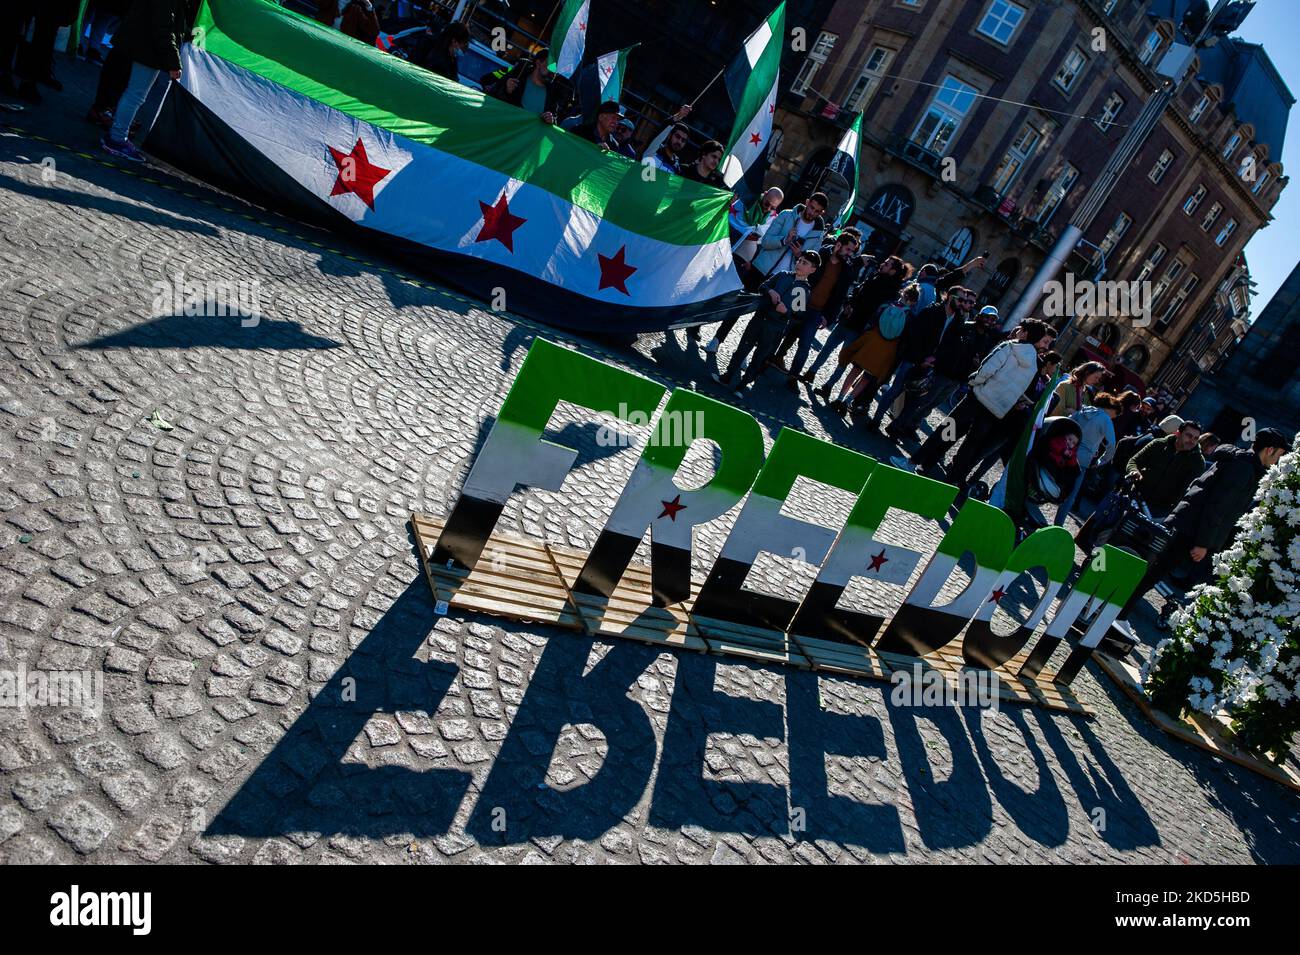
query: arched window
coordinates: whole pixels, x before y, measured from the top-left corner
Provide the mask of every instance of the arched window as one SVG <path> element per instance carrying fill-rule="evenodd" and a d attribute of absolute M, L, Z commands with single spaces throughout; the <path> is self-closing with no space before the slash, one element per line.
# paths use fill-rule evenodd
<path fill-rule="evenodd" d="M 1092 335 L 1103 345 L 1113 351 L 1118 344 L 1120 335 L 1118 327 L 1114 322 L 1105 322 L 1097 326 Z"/>
<path fill-rule="evenodd" d="M 964 264 L 967 260 L 974 243 L 974 236 L 970 228 L 963 227 L 953 234 L 948 244 L 941 254 L 942 259 L 949 265 L 954 267 Z"/>
<path fill-rule="evenodd" d="M 1124 351 L 1120 359 L 1121 363 L 1136 373 L 1141 373 L 1148 363 L 1149 353 L 1145 346 L 1138 344 L 1133 344 Z"/>

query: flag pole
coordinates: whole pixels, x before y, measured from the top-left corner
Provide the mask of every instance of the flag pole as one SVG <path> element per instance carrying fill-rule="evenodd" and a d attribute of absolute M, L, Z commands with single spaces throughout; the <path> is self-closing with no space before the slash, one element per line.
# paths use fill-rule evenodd
<path fill-rule="evenodd" d="M 726 68 L 725 66 L 712 78 L 689 105 L 693 108 L 698 101 L 717 80 L 724 75 Z"/>
<path fill-rule="evenodd" d="M 563 5 L 564 0 L 558 0 L 539 34 L 539 36 L 542 40 L 549 43 L 547 39 L 549 32 L 555 18 Z"/>

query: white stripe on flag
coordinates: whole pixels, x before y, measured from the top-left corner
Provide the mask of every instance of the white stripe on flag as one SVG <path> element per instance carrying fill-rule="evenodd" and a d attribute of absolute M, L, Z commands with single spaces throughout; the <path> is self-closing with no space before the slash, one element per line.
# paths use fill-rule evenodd
<path fill-rule="evenodd" d="M 744 47 L 746 57 L 752 69 L 756 66 L 772 35 L 769 23 L 765 20 L 760 26 L 746 41 Z"/>

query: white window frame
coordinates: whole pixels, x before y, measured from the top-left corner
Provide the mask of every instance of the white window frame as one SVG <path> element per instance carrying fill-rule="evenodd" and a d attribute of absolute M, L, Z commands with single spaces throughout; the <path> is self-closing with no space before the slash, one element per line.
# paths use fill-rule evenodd
<path fill-rule="evenodd" d="M 845 101 L 844 110 L 856 113 L 875 91 L 876 84 L 883 76 L 892 61 L 895 51 L 887 47 L 875 46 L 871 50 L 863 69 Z M 878 65 L 874 68 L 870 65 L 878 52 L 883 54 Z"/>
<path fill-rule="evenodd" d="M 1203 232 L 1208 232 L 1217 220 L 1223 211 L 1223 207 L 1222 203 L 1216 201 L 1207 212 L 1203 218 L 1200 227 Z"/>
<path fill-rule="evenodd" d="M 1261 173 L 1251 191 L 1252 195 L 1259 195 L 1265 185 L 1271 179 L 1271 172 L 1266 170 L 1262 173 Z"/>
<path fill-rule="evenodd" d="M 1078 181 L 1079 175 L 1078 169 L 1067 162 L 1053 182 L 1039 210 L 1035 220 L 1040 227 L 1045 227 Z"/>
<path fill-rule="evenodd" d="M 966 116 L 980 91 L 951 74 L 946 74 L 940 88 L 936 90 L 909 138 L 910 142 L 935 155 L 945 155 L 956 139 Z M 937 132 L 949 122 L 948 131 L 942 142 L 942 149 L 935 150 L 932 145 L 938 141 Z M 932 130 L 926 135 L 921 131 L 932 115 L 939 117 Z M 969 102 L 962 108 L 950 100 L 969 95 Z M 946 95 L 950 101 L 943 100 Z"/>
<path fill-rule="evenodd" d="M 1185 214 L 1189 216 L 1193 215 L 1196 210 L 1207 194 L 1207 188 L 1202 184 L 1198 184 L 1195 190 L 1189 194 L 1183 205 L 1183 210 Z"/>
<path fill-rule="evenodd" d="M 1208 93 L 1202 93 L 1200 98 L 1192 109 L 1189 114 L 1189 120 L 1193 125 L 1197 124 L 1211 102 Z"/>
<path fill-rule="evenodd" d="M 821 31 L 811 50 L 810 50 L 791 87 L 791 91 L 797 95 L 806 94 L 816 74 L 826 62 L 838 39 L 838 35 L 829 31 Z"/>
<path fill-rule="evenodd" d="M 1087 55 L 1077 47 L 1073 47 L 1066 55 L 1054 76 L 1052 82 L 1057 88 L 1066 93 L 1070 93 L 1087 66 Z M 1070 64 L 1078 60 L 1073 72 L 1067 75 L 1064 82 L 1062 78 Z"/>
<path fill-rule="evenodd" d="M 1171 324 L 1177 313 L 1185 303 L 1199 283 L 1199 277 L 1194 273 L 1190 273 L 1177 291 L 1170 299 L 1157 322 L 1157 327 L 1161 329 L 1167 328 Z"/>
<path fill-rule="evenodd" d="M 1174 282 L 1178 280 L 1187 266 L 1186 262 L 1176 257 L 1168 266 L 1163 276 L 1154 286 L 1150 300 L 1153 304 L 1158 301 Z"/>
<path fill-rule="evenodd" d="M 1124 97 L 1119 92 L 1112 92 L 1107 98 L 1099 118 L 1095 121 L 1095 125 L 1104 132 L 1109 131 L 1115 120 L 1126 104 Z M 1117 102 L 1115 109 L 1110 107 Z"/>
<path fill-rule="evenodd" d="M 1148 175 L 1149 180 L 1156 184 L 1160 183 L 1164 176 L 1172 165 L 1174 160 L 1174 155 L 1170 149 L 1164 149 L 1156 161 Z"/>
<path fill-rule="evenodd" d="M 1009 46 L 1026 14 L 1026 9 L 1010 0 L 991 0 L 985 10 L 976 29 L 978 34 L 1002 46 Z M 1009 31 L 1004 38 L 998 35 L 998 31 L 1009 27 Z M 992 22 L 992 30 L 985 28 Z M 1009 19 L 1014 13 L 1014 20 Z"/>
<path fill-rule="evenodd" d="M 1154 246 L 1143 263 L 1136 280 L 1140 282 L 1146 280 L 1151 275 L 1164 259 L 1168 250 L 1166 246 L 1161 243 L 1157 242 Z"/>
<path fill-rule="evenodd" d="M 1125 213 L 1120 212 L 1098 246 L 1100 254 L 1108 257 L 1125 235 L 1134 220 Z"/>
<path fill-rule="evenodd" d="M 1241 143 L 1242 137 L 1241 132 L 1234 132 L 1229 138 L 1221 152 L 1221 157 L 1225 160 L 1230 160 Z"/>
<path fill-rule="evenodd" d="M 991 186 L 995 194 L 1000 198 L 1008 193 L 1025 168 L 1032 160 L 1044 138 L 1043 131 L 1032 122 L 1025 122 L 1007 148 L 1003 158 L 996 170 Z M 1031 137 L 1027 146 L 1024 142 Z M 1004 172 L 1009 166 L 1011 171 Z"/>
<path fill-rule="evenodd" d="M 1219 234 L 1215 237 L 1215 246 L 1222 247 L 1235 232 L 1237 228 L 1238 224 L 1236 219 L 1230 217 L 1225 223 Z"/>
<path fill-rule="evenodd" d="M 1164 36 L 1157 30 L 1153 29 L 1144 40 L 1139 55 L 1139 59 L 1142 64 L 1149 65 L 1155 59 L 1156 55 L 1164 45 Z"/>

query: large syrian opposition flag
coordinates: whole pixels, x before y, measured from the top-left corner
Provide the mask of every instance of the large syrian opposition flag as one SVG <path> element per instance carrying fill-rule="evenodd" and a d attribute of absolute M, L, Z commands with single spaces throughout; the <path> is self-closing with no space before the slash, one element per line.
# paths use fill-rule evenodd
<path fill-rule="evenodd" d="M 779 70 L 784 34 L 784 0 L 745 42 L 743 49 L 728 69 L 725 78 L 726 86 L 737 114 L 728 142 L 723 174 L 727 188 L 734 188 L 743 178 L 750 193 L 756 193 L 761 189 L 778 90 Z"/>
<path fill-rule="evenodd" d="M 590 0 L 566 0 L 560 12 L 552 33 L 549 50 L 549 65 L 554 72 L 565 77 L 572 76 L 580 64 L 584 53 Z"/>
<path fill-rule="evenodd" d="M 835 221 L 837 227 L 844 226 L 852 213 L 856 202 L 858 182 L 858 163 L 860 151 L 862 114 L 858 114 L 853 123 L 842 138 L 828 166 L 829 170 L 841 175 L 849 185 L 850 191 L 847 201 L 838 214 Z"/>
<path fill-rule="evenodd" d="M 676 176 L 644 181 L 638 163 L 600 151 L 570 133 L 542 124 L 536 116 L 414 66 L 265 0 L 206 0 L 197 17 L 203 46 L 184 46 L 182 80 L 171 87 L 145 147 L 182 169 L 269 207 L 363 239 L 413 262 L 439 279 L 507 309 L 569 328 L 632 332 L 695 324 L 748 311 L 729 252 L 726 193 Z"/>

